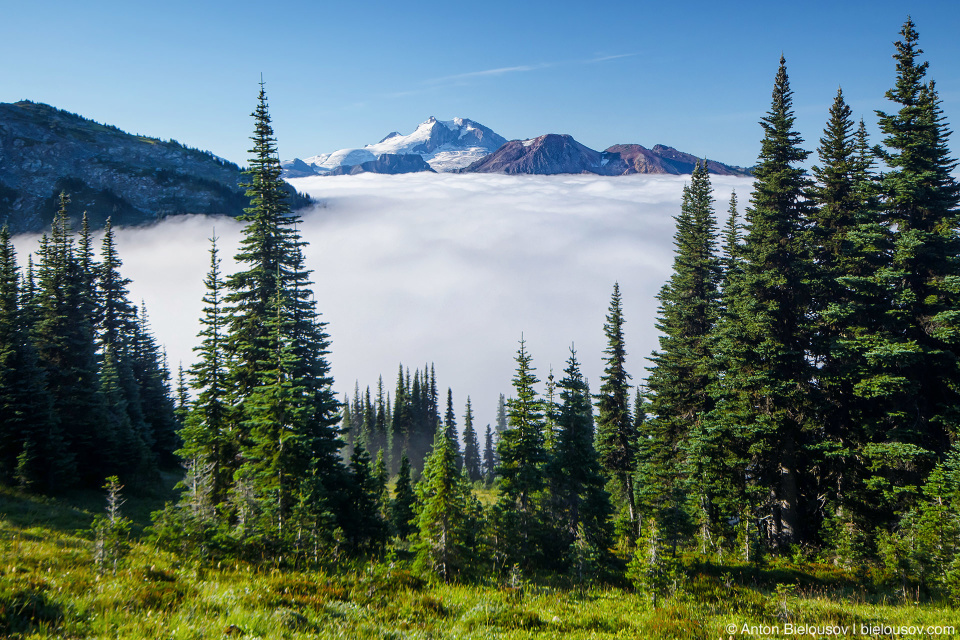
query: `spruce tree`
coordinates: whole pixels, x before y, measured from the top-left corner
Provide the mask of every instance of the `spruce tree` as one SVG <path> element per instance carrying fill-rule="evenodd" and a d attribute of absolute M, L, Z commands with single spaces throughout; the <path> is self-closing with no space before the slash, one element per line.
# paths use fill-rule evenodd
<path fill-rule="evenodd" d="M 624 322 L 619 284 L 615 283 L 604 328 L 607 343 L 604 374 L 601 378 L 601 385 L 595 401 L 598 409 L 597 430 L 597 448 L 602 466 L 619 484 L 626 497 L 626 504 L 632 535 L 637 535 L 639 521 L 636 510 L 633 475 L 636 462 L 637 438 L 629 408 L 630 375 L 625 368 L 626 353 L 623 332 Z"/>

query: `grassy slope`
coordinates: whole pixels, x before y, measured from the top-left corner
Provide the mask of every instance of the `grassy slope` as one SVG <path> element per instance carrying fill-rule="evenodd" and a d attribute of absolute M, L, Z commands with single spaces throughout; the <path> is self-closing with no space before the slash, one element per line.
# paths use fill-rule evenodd
<path fill-rule="evenodd" d="M 761 623 L 930 625 L 955 624 L 960 612 L 939 605 L 899 606 L 881 592 L 861 588 L 852 577 L 823 566 L 756 568 L 744 567 L 705 567 L 681 595 L 654 610 L 643 596 L 610 586 L 582 591 L 529 583 L 516 588 L 491 583 L 471 586 L 428 584 L 403 568 L 361 563 L 337 572 L 280 572 L 239 564 L 202 568 L 182 564 L 176 557 L 136 541 L 117 575 L 98 576 L 92 561 L 92 542 L 83 531 L 102 506 L 102 495 L 79 494 L 58 502 L 0 489 L 0 637 L 137 638 L 512 638 L 727 638 L 724 626 Z M 159 499 L 129 499 L 124 512 L 143 528 Z"/>

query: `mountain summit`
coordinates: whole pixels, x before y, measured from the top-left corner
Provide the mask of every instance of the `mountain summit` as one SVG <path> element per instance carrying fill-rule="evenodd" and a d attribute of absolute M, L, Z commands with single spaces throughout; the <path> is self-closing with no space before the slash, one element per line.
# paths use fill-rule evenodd
<path fill-rule="evenodd" d="M 430 117 L 407 136 L 393 131 L 379 142 L 359 148 L 341 149 L 329 154 L 322 154 L 301 160 L 297 159 L 283 162 L 284 177 L 303 177 L 309 175 L 356 173 L 367 171 L 393 173 L 401 173 L 428 169 L 413 161 L 392 162 L 380 156 L 396 156 L 417 155 L 434 171 L 454 171 L 465 167 L 500 148 L 507 140 L 489 128 L 469 119 L 461 118 L 445 121 Z M 354 169 L 366 165 L 370 169 Z"/>

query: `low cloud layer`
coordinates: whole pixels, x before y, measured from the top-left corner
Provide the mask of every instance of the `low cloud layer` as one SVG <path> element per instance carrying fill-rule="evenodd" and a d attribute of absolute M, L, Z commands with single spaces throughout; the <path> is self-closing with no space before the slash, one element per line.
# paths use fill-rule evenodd
<path fill-rule="evenodd" d="M 510 395 L 518 341 L 523 334 L 540 378 L 545 380 L 551 365 L 558 380 L 573 342 L 592 390 L 597 391 L 602 370 L 603 326 L 614 281 L 620 283 L 625 310 L 628 369 L 636 383 L 646 376 L 647 357 L 656 346 L 656 294 L 671 272 L 674 225 L 686 176 L 527 176 L 410 174 L 399 176 L 370 175 L 308 178 L 292 181 L 299 190 L 308 192 L 322 204 L 303 215 L 302 231 L 317 302 L 332 339 L 331 362 L 338 392 L 352 392 L 355 380 L 374 389 L 379 374 L 392 397 L 399 362 L 412 369 L 434 362 L 442 394 L 451 386 L 460 427 L 465 399 L 470 394 L 480 428 L 493 421 L 499 392 Z M 209 266 L 209 237 L 216 232 L 225 274 L 233 271 L 241 224 L 225 218 L 185 216 L 145 229 L 120 229 L 116 240 L 133 300 L 145 300 L 157 340 L 166 346 L 172 369 L 192 362 L 202 304 L 203 278 Z M 723 219 L 731 190 L 737 189 L 741 203 L 747 200 L 751 184 L 747 179 L 713 176 L 716 207 Z M 36 248 L 36 238 L 16 238 L 20 258 Z"/>

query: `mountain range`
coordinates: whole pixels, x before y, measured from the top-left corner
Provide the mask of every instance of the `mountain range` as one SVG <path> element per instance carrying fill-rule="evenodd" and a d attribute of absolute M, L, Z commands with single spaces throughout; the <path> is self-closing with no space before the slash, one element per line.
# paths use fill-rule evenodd
<path fill-rule="evenodd" d="M 187 147 L 177 142 L 129 134 L 118 129 L 45 104 L 22 101 L 15 103 L 0 103 L 0 226 L 8 225 L 12 233 L 39 231 L 48 227 L 58 207 L 58 195 L 63 190 L 72 199 L 67 211 L 75 223 L 86 211 L 92 228 L 101 228 L 109 216 L 114 225 L 141 225 L 178 213 L 241 214 L 250 203 L 241 184 L 244 180 L 240 167 L 209 152 Z M 289 189 L 294 207 L 304 206 L 310 200 Z"/>
<path fill-rule="evenodd" d="M 358 148 L 349 148 L 301 159 L 297 158 L 282 162 L 285 179 L 319 175 L 339 175 L 369 172 L 393 174 L 425 171 L 471 173 L 537 174 L 589 173 L 612 176 L 640 173 L 690 174 L 699 157 L 659 144 L 650 149 L 637 144 L 617 144 L 601 152 L 588 148 L 569 135 L 549 134 L 529 139 L 508 141 L 487 127 L 469 119 L 461 118 L 445 121 L 430 117 L 407 136 L 394 131 L 377 143 Z M 751 170 L 710 160 L 708 164 L 709 172 L 721 175 L 749 175 Z"/>

